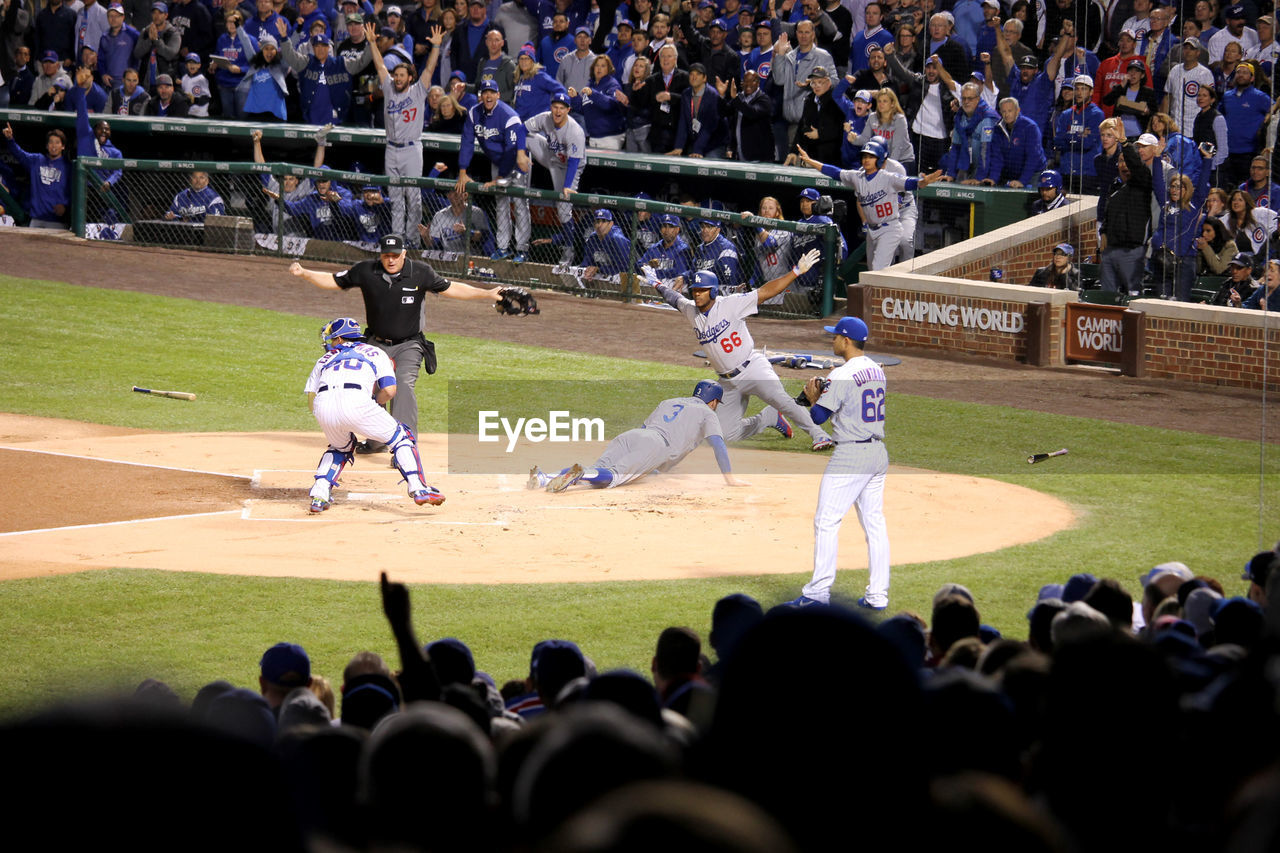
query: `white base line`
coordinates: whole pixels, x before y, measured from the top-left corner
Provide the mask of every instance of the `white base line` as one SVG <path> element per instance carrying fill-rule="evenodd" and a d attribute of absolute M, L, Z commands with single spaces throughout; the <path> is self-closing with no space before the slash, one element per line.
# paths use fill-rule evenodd
<path fill-rule="evenodd" d="M 0 450 L 9 450 L 17 452 L 23 452 L 44 454 L 76 459 L 139 467 L 143 467 L 233 478 L 242 480 L 249 479 L 246 475 L 230 473 L 161 465 L 112 459 L 23 447 L 6 446 L 0 445 Z"/>
<path fill-rule="evenodd" d="M 39 533 L 56 532 L 104 527 L 204 517 L 232 514 L 239 512 L 237 509 L 211 512 L 135 519 L 120 521 L 47 528 L 0 533 L 0 537 L 20 536 Z"/>

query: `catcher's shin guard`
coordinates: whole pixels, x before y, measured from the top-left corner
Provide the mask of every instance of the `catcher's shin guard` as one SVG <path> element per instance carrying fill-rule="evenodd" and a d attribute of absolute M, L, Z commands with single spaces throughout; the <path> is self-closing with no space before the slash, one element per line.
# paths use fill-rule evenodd
<path fill-rule="evenodd" d="M 422 466 L 414 434 L 405 424 L 398 424 L 397 429 L 388 445 L 392 456 L 392 464 L 400 472 L 406 483 L 410 492 L 421 491 L 426 487 L 422 479 Z"/>
<path fill-rule="evenodd" d="M 317 481 L 322 480 L 326 481 L 331 489 L 339 484 L 341 474 L 347 465 L 353 463 L 354 457 L 350 451 L 340 451 L 330 447 L 322 456 L 315 477 Z"/>

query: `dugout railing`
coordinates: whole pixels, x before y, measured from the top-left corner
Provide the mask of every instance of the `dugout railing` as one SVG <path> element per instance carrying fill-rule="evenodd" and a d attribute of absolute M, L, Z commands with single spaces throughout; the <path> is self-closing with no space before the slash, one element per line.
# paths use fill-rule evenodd
<path fill-rule="evenodd" d="M 715 268 L 728 292 L 751 289 L 786 270 L 804 247 L 822 248 L 823 262 L 785 294 L 762 307 L 761 314 L 780 317 L 826 316 L 832 312 L 836 293 L 840 238 L 838 228 L 643 199 L 573 192 L 567 201 L 554 191 L 470 182 L 466 202 L 451 203 L 452 179 L 404 178 L 277 163 L 81 158 L 75 161 L 72 213 L 73 230 L 81 237 L 157 246 L 346 263 L 372 257 L 377 236 L 390 230 L 392 199 L 408 191 L 421 199 L 420 255 L 447 275 L 556 290 L 581 296 L 636 301 L 654 300 L 637 271 L 646 254 L 660 276 L 681 288 L 699 268 Z M 517 252 L 515 224 L 525 215 L 515 207 L 527 204 L 531 240 L 523 261 L 499 256 L 497 206 L 511 208 L 512 234 L 506 246 L 508 256 Z M 659 221 L 673 215 L 679 223 L 677 241 L 664 240 Z M 221 214 L 195 211 L 210 198 L 202 177 L 221 202 Z M 328 180 L 328 196 L 317 194 Z M 679 239 L 688 247 L 682 256 Z"/>

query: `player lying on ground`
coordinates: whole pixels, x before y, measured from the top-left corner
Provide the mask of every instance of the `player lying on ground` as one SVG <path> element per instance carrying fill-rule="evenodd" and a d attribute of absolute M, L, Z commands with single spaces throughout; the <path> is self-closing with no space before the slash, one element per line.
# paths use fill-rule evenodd
<path fill-rule="evenodd" d="M 704 380 L 696 384 L 692 396 L 665 400 L 656 407 L 641 427 L 623 432 L 611 441 L 601 456 L 588 469 L 576 463 L 552 477 L 534 466 L 527 485 L 529 489 L 543 488 L 550 492 L 561 492 L 581 481 L 598 488 L 610 488 L 634 481 L 654 472 L 665 472 L 674 467 L 705 439 L 713 448 L 717 463 L 726 483 L 731 486 L 749 485 L 732 475 L 727 450 L 719 422 L 715 414 L 723 395 L 723 389 L 716 383 Z"/>
<path fill-rule="evenodd" d="M 693 275 L 687 298 L 661 282 L 653 269 L 647 266 L 640 268 L 646 280 L 663 298 L 691 322 L 699 343 L 705 347 L 708 360 L 723 384 L 724 396 L 718 415 L 725 440 L 732 441 L 748 438 L 772 427 L 788 439 L 794 434 L 788 416 L 812 438 L 814 452 L 834 448 L 834 442 L 788 394 L 767 358 L 754 350 L 754 342 L 746 323 L 746 318 L 757 313 L 759 305 L 782 293 L 799 277 L 815 265 L 822 255 L 815 249 L 803 254 L 790 271 L 753 291 L 719 297 L 720 282 L 714 271 L 702 270 Z M 758 397 L 769 405 L 755 416 L 744 417 L 750 396 Z"/>
<path fill-rule="evenodd" d="M 441 491 L 423 482 L 421 462 L 413 432 L 380 407 L 396 395 L 396 380 L 390 358 L 381 350 L 365 343 L 359 325 L 354 318 L 338 318 L 321 329 L 321 341 L 326 351 L 313 368 L 305 386 L 310 408 L 329 441 L 329 447 L 322 456 L 310 494 L 310 511 L 319 514 L 331 506 L 331 492 L 346 465 L 353 462 L 357 433 L 386 444 L 391 450 L 393 464 L 407 483 L 409 496 L 417 504 L 439 505 L 445 501 Z"/>

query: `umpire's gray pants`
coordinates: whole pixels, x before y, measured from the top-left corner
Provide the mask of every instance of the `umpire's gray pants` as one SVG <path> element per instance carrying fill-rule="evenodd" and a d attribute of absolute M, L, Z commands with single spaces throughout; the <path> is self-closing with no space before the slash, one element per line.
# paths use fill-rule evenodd
<path fill-rule="evenodd" d="M 390 403 L 390 413 L 395 420 L 403 424 L 417 434 L 418 426 L 418 407 L 416 398 L 415 387 L 426 352 L 420 337 L 415 337 L 396 345 L 386 345 L 369 336 L 368 343 L 384 351 L 392 360 L 395 372 L 396 384 L 396 393 Z"/>

